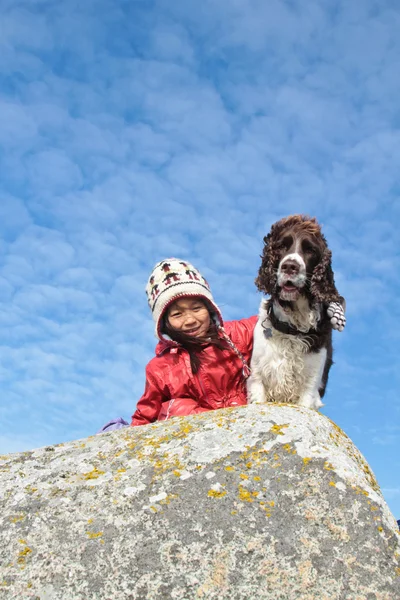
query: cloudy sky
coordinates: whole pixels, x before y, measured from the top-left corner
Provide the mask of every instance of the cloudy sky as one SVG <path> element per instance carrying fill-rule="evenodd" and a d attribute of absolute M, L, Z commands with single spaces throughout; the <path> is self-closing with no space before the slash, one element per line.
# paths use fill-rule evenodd
<path fill-rule="evenodd" d="M 0 41 L 0 340 L 0 453 L 18 451 L 88 436 L 112 417 L 131 415 L 144 387 L 144 366 L 152 356 L 155 340 L 144 292 L 145 281 L 155 261 L 171 255 L 191 260 L 207 276 L 226 320 L 255 314 L 260 298 L 253 283 L 258 267 L 263 237 L 277 218 L 299 212 L 318 216 L 333 252 L 337 286 L 348 302 L 348 326 L 343 334 L 334 333 L 335 362 L 323 411 L 347 432 L 372 465 L 395 516 L 400 519 L 400 381 L 399 238 L 400 80 L 400 8 L 394 0 L 313 1 L 251 0 L 84 0 L 1 0 L 2 30 Z"/>

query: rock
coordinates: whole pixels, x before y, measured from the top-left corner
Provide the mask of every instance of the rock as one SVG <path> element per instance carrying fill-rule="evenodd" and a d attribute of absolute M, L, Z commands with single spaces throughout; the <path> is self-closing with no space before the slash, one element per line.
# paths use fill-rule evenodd
<path fill-rule="evenodd" d="M 1 457 L 0 597 L 43 600 L 89 600 L 210 599 L 393 600 L 400 597 L 399 531 L 368 464 L 346 435 L 326 417 L 309 409 L 279 405 L 251 406 L 174 419 L 149 426 L 119 430 L 67 444 Z"/>

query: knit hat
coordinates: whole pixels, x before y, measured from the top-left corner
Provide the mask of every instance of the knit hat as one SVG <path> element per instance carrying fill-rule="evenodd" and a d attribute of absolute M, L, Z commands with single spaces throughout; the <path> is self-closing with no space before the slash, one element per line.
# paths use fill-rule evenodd
<path fill-rule="evenodd" d="M 148 301 L 155 323 L 155 333 L 158 338 L 162 338 L 161 328 L 162 322 L 162 318 L 169 305 L 179 298 L 195 296 L 206 300 L 211 307 L 211 316 L 216 319 L 218 324 L 223 325 L 221 313 L 212 296 L 208 282 L 194 266 L 188 262 L 175 258 L 168 258 L 156 264 L 149 278 L 146 288 L 146 293 Z"/>

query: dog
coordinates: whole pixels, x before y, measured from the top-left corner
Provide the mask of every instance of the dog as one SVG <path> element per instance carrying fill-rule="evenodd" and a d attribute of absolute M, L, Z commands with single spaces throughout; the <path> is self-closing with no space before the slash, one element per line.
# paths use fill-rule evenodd
<path fill-rule="evenodd" d="M 347 321 L 344 316 L 345 300 L 336 290 L 331 263 L 331 253 L 317 220 L 304 215 L 293 215 L 282 219 L 273 225 L 269 234 L 265 238 L 261 265 L 255 282 L 258 290 L 270 295 L 270 299 L 261 301 L 258 320 L 254 332 L 254 343 L 251 364 L 251 374 L 247 381 L 248 403 L 262 403 L 271 402 L 295 404 L 317 410 L 323 405 L 321 401 L 325 393 L 330 368 L 332 364 L 332 329 L 343 330 Z"/>

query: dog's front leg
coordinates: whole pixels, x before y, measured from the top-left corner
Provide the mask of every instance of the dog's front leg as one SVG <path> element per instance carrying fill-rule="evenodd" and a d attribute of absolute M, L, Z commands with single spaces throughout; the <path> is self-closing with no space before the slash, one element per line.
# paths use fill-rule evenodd
<path fill-rule="evenodd" d="M 307 374 L 305 386 L 300 395 L 299 401 L 299 405 L 317 410 L 323 406 L 320 396 L 319 390 L 324 370 L 325 363 L 327 359 L 327 350 L 324 348 L 317 352 L 306 354 L 304 362 L 304 368 Z"/>
<path fill-rule="evenodd" d="M 264 386 L 261 378 L 259 374 L 253 371 L 247 381 L 247 392 L 248 404 L 254 403 L 257 404 L 262 404 L 266 403 L 266 400 Z"/>

